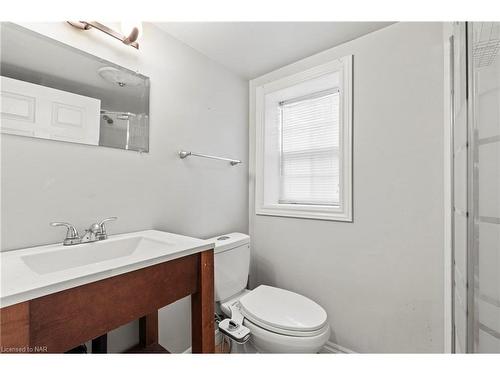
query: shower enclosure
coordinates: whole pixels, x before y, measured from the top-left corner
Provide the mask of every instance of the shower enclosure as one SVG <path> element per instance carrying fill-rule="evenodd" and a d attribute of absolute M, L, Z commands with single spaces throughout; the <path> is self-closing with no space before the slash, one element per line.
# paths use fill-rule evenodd
<path fill-rule="evenodd" d="M 101 110 L 100 119 L 100 126 L 99 145 L 108 147 L 145 152 L 149 152 L 149 124 L 148 117 L 145 113 L 137 114 L 126 112 L 120 112 L 105 110 Z"/>
<path fill-rule="evenodd" d="M 451 127 L 452 217 L 452 311 L 453 327 L 452 350 L 458 353 L 500 353 L 500 55 L 500 23 L 487 22 L 454 23 L 450 44 Z"/>

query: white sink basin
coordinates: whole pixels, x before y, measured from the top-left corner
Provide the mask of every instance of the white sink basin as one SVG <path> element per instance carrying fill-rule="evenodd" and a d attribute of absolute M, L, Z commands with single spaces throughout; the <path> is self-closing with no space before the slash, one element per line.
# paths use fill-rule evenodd
<path fill-rule="evenodd" d="M 148 230 L 111 236 L 105 240 L 97 242 L 66 246 L 59 244 L 47 245 L 11 251 L 0 252 L 0 306 L 4 307 L 46 295 L 154 265 L 214 248 L 213 242 L 155 230 Z"/>
<path fill-rule="evenodd" d="M 137 251 L 147 251 L 156 249 L 165 249 L 173 244 L 158 241 L 141 236 L 133 237 L 108 241 L 104 241 L 68 246 L 45 253 L 38 253 L 26 255 L 21 257 L 23 261 L 30 269 L 39 274 L 45 274 L 110 260 L 128 256 Z"/>

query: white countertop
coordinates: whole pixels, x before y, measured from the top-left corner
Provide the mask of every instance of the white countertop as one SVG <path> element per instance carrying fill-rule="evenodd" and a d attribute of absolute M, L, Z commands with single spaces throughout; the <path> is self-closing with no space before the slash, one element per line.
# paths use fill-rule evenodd
<path fill-rule="evenodd" d="M 152 241 L 157 241 L 155 247 L 145 247 L 125 255 L 89 264 L 44 273 L 37 272 L 25 262 L 26 256 L 35 255 L 39 257 L 51 252 L 71 249 L 80 250 L 92 244 L 83 244 L 68 246 L 60 244 L 34 247 L 0 253 L 1 280 L 0 289 L 0 307 L 4 307 L 36 298 L 71 288 L 143 268 L 214 248 L 214 242 L 155 230 L 144 231 L 110 236 L 108 239 L 93 243 L 100 244 L 110 243 L 135 237 L 142 237 Z M 164 246 L 158 245 L 158 241 L 166 244 Z"/>

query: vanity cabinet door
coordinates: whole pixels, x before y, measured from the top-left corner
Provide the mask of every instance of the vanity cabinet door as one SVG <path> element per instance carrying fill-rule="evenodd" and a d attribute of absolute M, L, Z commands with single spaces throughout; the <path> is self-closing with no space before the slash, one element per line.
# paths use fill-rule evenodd
<path fill-rule="evenodd" d="M 96 145 L 99 143 L 100 114 L 100 100 L 38 85 L 2 76 L 0 97 L 1 105 L 1 132 L 11 134 Z"/>

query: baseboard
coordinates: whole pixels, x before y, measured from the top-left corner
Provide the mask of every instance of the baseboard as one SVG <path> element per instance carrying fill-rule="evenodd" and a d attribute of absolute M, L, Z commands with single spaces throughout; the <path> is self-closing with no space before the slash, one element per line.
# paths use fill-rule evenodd
<path fill-rule="evenodd" d="M 337 344 L 331 341 L 328 341 L 325 345 L 320 351 L 319 353 L 324 354 L 330 353 L 331 354 L 355 354 L 356 352 L 344 347 Z M 187 354 L 192 352 L 190 347 L 184 351 L 183 354 Z"/>
<path fill-rule="evenodd" d="M 331 341 L 328 341 L 325 345 L 320 351 L 320 353 L 324 353 L 343 354 L 355 354 L 356 352 L 342 346 Z"/>

